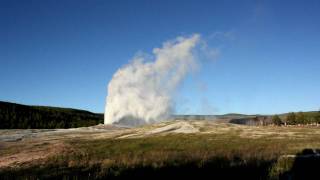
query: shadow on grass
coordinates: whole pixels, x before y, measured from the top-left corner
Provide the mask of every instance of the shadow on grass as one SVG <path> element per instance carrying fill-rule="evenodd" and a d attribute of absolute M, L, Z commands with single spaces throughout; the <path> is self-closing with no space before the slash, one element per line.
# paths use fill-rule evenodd
<path fill-rule="evenodd" d="M 177 162 L 173 162 L 161 167 L 145 166 L 123 167 L 110 167 L 106 169 L 102 169 L 100 165 L 90 166 L 92 167 L 71 168 L 59 166 L 37 167 L 16 171 L 11 170 L 0 172 L 1 179 L 44 179 L 133 179 L 169 179 L 173 178 L 196 179 L 211 179 L 215 178 L 220 179 L 267 179 L 268 175 L 268 170 L 275 161 L 267 161 L 255 159 L 250 160 L 246 160 L 236 157 L 230 159 L 218 157 L 209 160 L 203 163 L 195 162 L 182 163 Z"/>
<path fill-rule="evenodd" d="M 182 165 L 176 166 L 167 166 L 162 168 L 156 169 L 150 167 L 146 168 L 145 167 L 132 169 L 121 174 L 121 176 L 113 176 L 112 179 L 128 179 L 131 177 L 136 177 L 142 179 L 168 179 L 172 178 L 181 179 L 243 179 L 241 178 L 250 179 L 266 179 L 268 176 L 268 169 L 273 163 L 269 161 L 258 161 L 244 162 L 243 160 L 235 158 L 235 159 L 231 161 L 223 158 L 215 158 L 200 167 L 194 163 L 190 163 Z"/>
<path fill-rule="evenodd" d="M 0 171 L 0 179 L 133 179 L 169 179 L 173 178 L 184 179 L 279 179 L 283 180 L 304 179 L 320 179 L 320 150 L 306 149 L 295 155 L 277 159 L 268 160 L 251 158 L 249 159 L 245 159 L 235 156 L 231 158 L 221 157 L 214 157 L 204 162 L 196 161 L 190 161 L 186 162 L 176 161 L 169 162 L 159 167 L 154 165 L 114 166 L 104 167 L 100 164 L 96 164 L 88 166 L 80 165 L 77 167 L 68 167 L 68 163 L 62 164 L 51 164 L 39 165 L 23 169 L 10 169 Z"/>
<path fill-rule="evenodd" d="M 296 154 L 293 161 L 291 169 L 290 169 L 279 176 L 279 179 L 288 179 L 292 180 L 307 179 L 320 179 L 320 149 L 305 149 L 301 152 Z"/>

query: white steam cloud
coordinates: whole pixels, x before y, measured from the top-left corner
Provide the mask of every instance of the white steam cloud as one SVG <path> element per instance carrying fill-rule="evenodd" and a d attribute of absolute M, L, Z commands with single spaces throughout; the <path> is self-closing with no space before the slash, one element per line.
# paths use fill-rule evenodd
<path fill-rule="evenodd" d="M 157 122 L 168 118 L 171 114 L 174 108 L 173 97 L 172 97 L 176 89 L 187 73 L 191 72 L 197 65 L 194 53 L 194 48 L 199 44 L 200 38 L 200 34 L 195 34 L 189 37 L 178 37 L 173 40 L 165 42 L 162 47 L 153 49 L 153 55 L 151 59 L 148 59 L 148 56 L 138 56 L 134 58 L 131 63 L 118 70 L 114 75 L 108 86 L 108 95 L 106 101 L 104 124 L 121 123 L 131 125 L 137 125 L 145 123 Z"/>

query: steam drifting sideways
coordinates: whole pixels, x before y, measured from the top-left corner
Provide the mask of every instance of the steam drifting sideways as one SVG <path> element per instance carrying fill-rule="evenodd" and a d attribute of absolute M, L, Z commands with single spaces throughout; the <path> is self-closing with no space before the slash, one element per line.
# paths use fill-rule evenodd
<path fill-rule="evenodd" d="M 137 56 L 132 59 L 131 63 L 121 68 L 114 74 L 112 79 L 108 85 L 108 93 L 106 101 L 106 106 L 105 110 L 104 123 L 109 124 L 118 123 L 128 125 L 137 125 L 156 122 L 167 119 L 173 111 L 174 109 L 173 95 L 178 86 L 187 74 L 193 71 L 197 66 L 194 50 L 200 43 L 200 34 L 195 34 L 188 37 L 177 37 L 176 39 L 165 42 L 161 48 L 153 48 L 153 56 L 141 55 Z"/>

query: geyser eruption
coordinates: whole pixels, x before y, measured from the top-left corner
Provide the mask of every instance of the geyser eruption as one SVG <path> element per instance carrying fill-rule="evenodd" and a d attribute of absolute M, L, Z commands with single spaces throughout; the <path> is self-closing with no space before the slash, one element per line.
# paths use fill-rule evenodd
<path fill-rule="evenodd" d="M 177 37 L 176 39 L 163 43 L 162 48 L 157 48 L 153 49 L 153 56 L 142 55 L 134 57 L 131 63 L 121 68 L 114 74 L 112 79 L 108 85 L 108 95 L 106 101 L 104 124 L 121 123 L 128 125 L 136 125 L 146 123 L 161 121 L 169 117 L 173 110 L 173 94 L 177 87 L 186 75 L 196 67 L 196 62 L 193 49 L 199 44 L 200 39 L 200 35 L 196 34 L 189 37 Z"/>

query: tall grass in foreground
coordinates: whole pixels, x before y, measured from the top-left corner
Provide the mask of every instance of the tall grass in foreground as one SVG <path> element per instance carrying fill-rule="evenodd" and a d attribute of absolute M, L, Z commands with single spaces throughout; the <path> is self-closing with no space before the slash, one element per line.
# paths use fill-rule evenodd
<path fill-rule="evenodd" d="M 45 179 L 56 178 L 64 178 L 71 179 L 75 178 L 96 179 L 108 178 L 110 179 L 138 177 L 144 179 L 162 179 L 171 177 L 182 178 L 197 178 L 206 177 L 230 179 L 238 178 L 255 179 L 294 179 L 301 176 L 301 172 L 303 172 L 306 164 L 311 161 L 313 166 L 307 168 L 311 169 L 319 167 L 319 160 L 312 155 L 304 157 L 308 160 L 304 159 L 297 161 L 300 157 L 302 151 L 306 148 L 318 148 L 320 142 L 317 136 L 301 139 L 278 139 L 266 137 L 260 138 L 241 138 L 235 132 L 226 134 L 174 134 L 163 136 L 156 136 L 144 138 L 130 139 L 111 139 L 89 140 L 70 140 L 65 142 L 68 146 L 73 148 L 67 153 L 58 155 L 50 158 L 45 161 L 34 162 L 32 165 L 22 168 L 13 168 L 0 171 L 0 175 L 5 178 L 18 177 L 33 179 L 40 177 Z M 286 156 L 299 154 L 298 158 L 294 156 Z"/>

